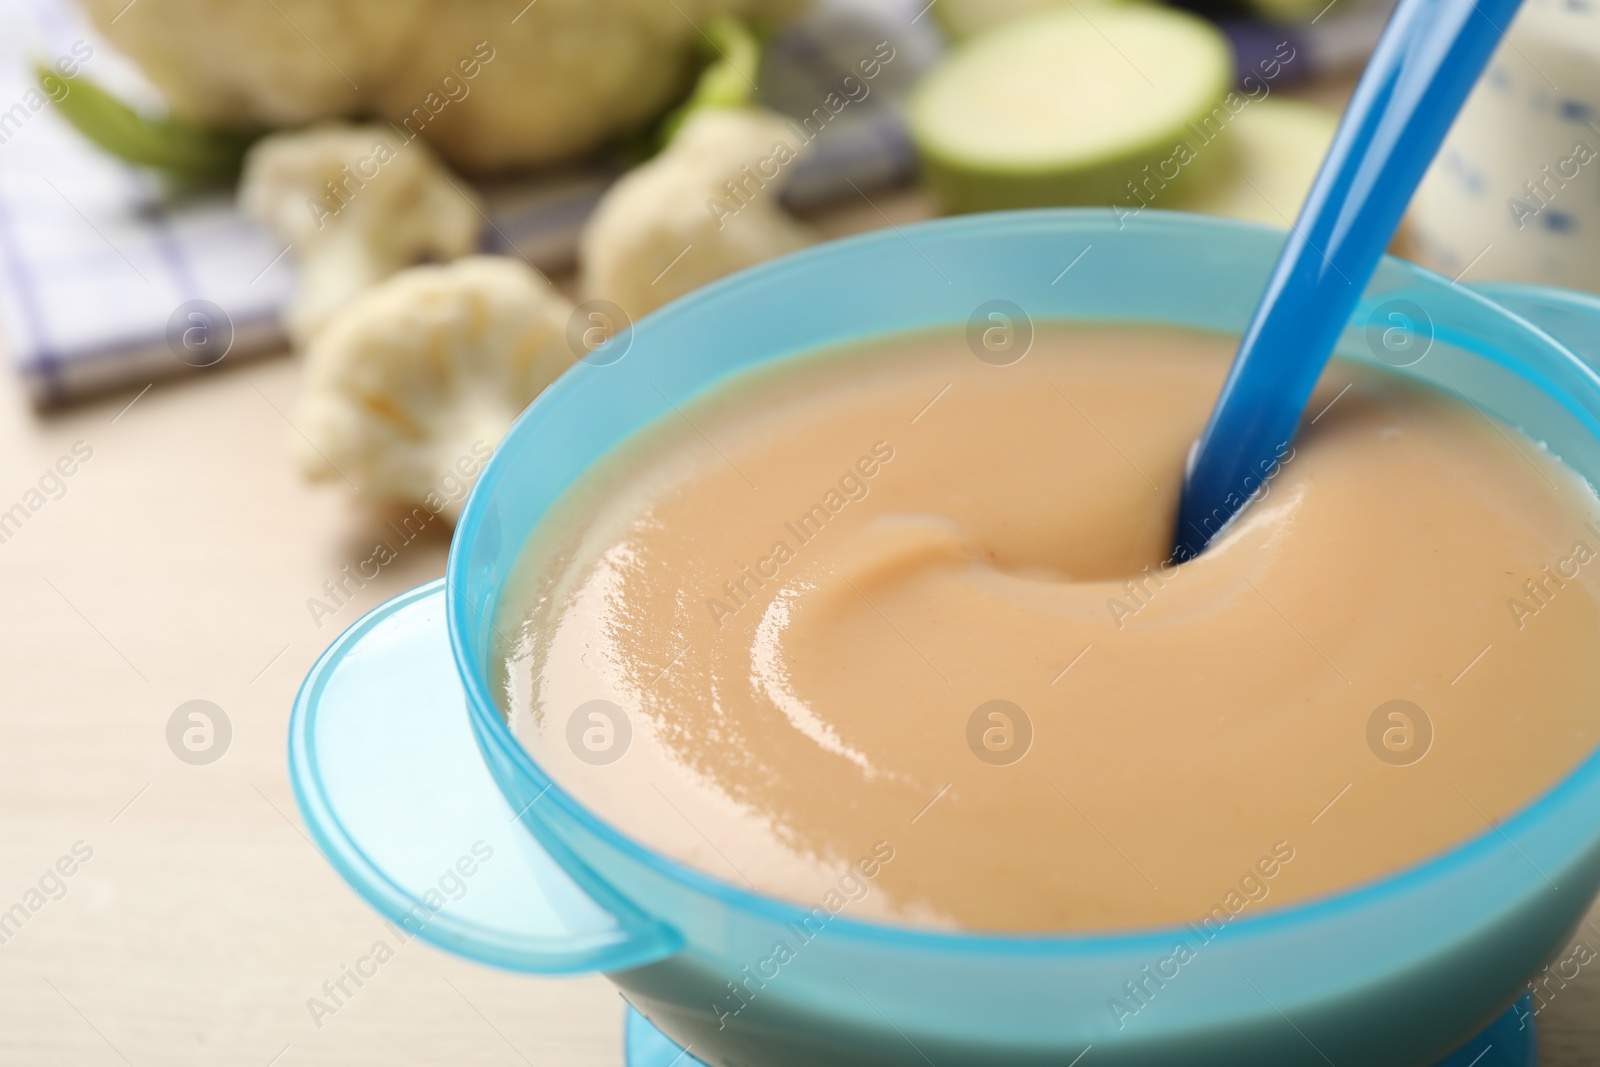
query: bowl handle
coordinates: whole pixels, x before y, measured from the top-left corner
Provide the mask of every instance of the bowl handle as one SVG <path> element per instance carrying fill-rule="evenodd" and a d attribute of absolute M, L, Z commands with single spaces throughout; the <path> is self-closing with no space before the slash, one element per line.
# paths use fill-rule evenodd
<path fill-rule="evenodd" d="M 551 974 L 622 970 L 663 959 L 682 946 L 677 932 L 633 910 L 620 898 L 602 901 L 580 888 L 524 827 L 492 779 L 475 744 L 446 628 L 444 583 L 441 579 L 397 597 L 369 613 L 333 642 L 311 670 L 297 696 L 289 731 L 289 770 L 297 801 L 314 843 L 351 886 L 388 921 L 383 942 L 392 950 L 416 936 L 457 954 L 517 971 Z"/>

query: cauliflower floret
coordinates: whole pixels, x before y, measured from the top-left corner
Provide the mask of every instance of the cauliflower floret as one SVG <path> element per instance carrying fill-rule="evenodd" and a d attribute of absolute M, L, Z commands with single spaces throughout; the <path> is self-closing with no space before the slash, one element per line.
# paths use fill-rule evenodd
<path fill-rule="evenodd" d="M 456 167 L 474 172 L 543 165 L 576 157 L 648 123 L 682 93 L 695 65 L 703 21 L 724 13 L 778 19 L 799 8 L 805 0 L 451 0 L 276 0 L 263 4 L 218 0 L 81 0 L 98 29 L 161 89 L 176 114 L 206 125 L 241 129 L 294 126 L 345 116 L 376 116 L 421 133 Z"/>
<path fill-rule="evenodd" d="M 297 346 L 305 342 L 336 308 L 385 277 L 425 259 L 451 260 L 476 250 L 484 221 L 475 196 L 452 179 L 424 142 L 407 142 L 387 127 L 326 125 L 302 131 L 264 137 L 248 154 L 239 192 L 240 206 L 292 245 L 301 273 L 297 291 L 284 316 L 286 329 Z"/>
<path fill-rule="evenodd" d="M 315 481 L 344 476 L 370 499 L 424 502 L 458 461 L 496 445 L 521 410 L 574 361 L 565 337 L 573 306 L 521 260 L 498 256 L 471 256 L 445 266 L 420 266 L 401 272 L 355 299 L 326 324 L 306 351 L 303 393 L 294 416 L 291 443 L 306 474 Z"/>
<path fill-rule="evenodd" d="M 624 176 L 605 194 L 580 237 L 583 295 L 614 301 L 634 318 L 720 277 L 815 243 L 816 233 L 789 216 L 777 198 L 781 185 L 805 146 L 791 126 L 774 113 L 752 108 L 710 108 L 693 111 L 663 153 Z"/>

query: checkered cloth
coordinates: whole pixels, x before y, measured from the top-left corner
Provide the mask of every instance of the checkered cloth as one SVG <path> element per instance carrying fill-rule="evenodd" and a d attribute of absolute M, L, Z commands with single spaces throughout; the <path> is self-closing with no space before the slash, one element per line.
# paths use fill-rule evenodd
<path fill-rule="evenodd" d="M 233 359 L 282 347 L 278 315 L 295 285 L 291 250 L 238 212 L 226 193 L 175 195 L 158 178 L 105 156 L 75 133 L 36 89 L 33 66 L 93 50 L 80 72 L 137 106 L 160 107 L 159 97 L 131 64 L 112 50 L 66 0 L 15 0 L 0 7 L 0 316 L 5 346 L 37 404 L 46 406 L 184 371 L 194 362 L 177 359 L 182 333 L 203 322 Z M 821 138 L 792 178 L 785 197 L 794 206 L 811 206 L 909 178 L 914 160 L 898 115 L 897 98 L 940 47 L 918 0 L 822 0 L 803 21 L 775 41 L 763 78 L 767 104 L 803 115 L 834 86 L 853 55 L 887 38 L 899 53 L 869 100 Z M 572 261 L 578 231 L 611 175 L 583 172 L 484 190 L 490 216 L 488 251 L 518 252 L 542 267 L 561 267 Z M 226 323 L 193 318 L 202 301 L 225 310 Z"/>

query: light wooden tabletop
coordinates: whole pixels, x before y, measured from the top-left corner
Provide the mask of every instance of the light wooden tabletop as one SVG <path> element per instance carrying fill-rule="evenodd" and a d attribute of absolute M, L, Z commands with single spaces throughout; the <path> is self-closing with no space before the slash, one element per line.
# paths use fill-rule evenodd
<path fill-rule="evenodd" d="M 333 1016 L 315 1020 L 307 1001 L 382 936 L 380 921 L 337 876 L 306 839 L 285 776 L 285 735 L 295 688 L 321 649 L 362 611 L 443 572 L 447 537 L 438 530 L 407 547 L 339 613 L 318 626 L 305 604 L 340 568 L 370 556 L 382 518 L 360 510 L 336 487 L 306 487 L 287 463 L 285 417 L 299 386 L 295 360 L 235 362 L 42 417 L 30 411 L 12 375 L 0 373 L 0 512 L 21 499 L 62 456 L 93 452 L 0 548 L 0 602 L 5 610 L 0 679 L 0 914 L 22 902 L 27 921 L 0 933 L 0 1065 L 287 1067 L 316 1064 L 620 1065 L 621 1001 L 603 978 L 547 980 L 497 973 L 412 941 Z M 1546 1067 L 1600 1066 L 1600 964 L 1589 964 L 1540 1013 Z M 198 698 L 222 707 L 234 731 L 224 757 L 208 766 L 185 764 L 167 746 L 167 722 L 179 705 Z M 830 233 L 882 225 L 875 209 L 864 206 L 829 218 Z M 890 217 L 913 217 L 921 205 L 885 200 Z M 1600 917 L 1579 936 L 1600 950 Z"/>

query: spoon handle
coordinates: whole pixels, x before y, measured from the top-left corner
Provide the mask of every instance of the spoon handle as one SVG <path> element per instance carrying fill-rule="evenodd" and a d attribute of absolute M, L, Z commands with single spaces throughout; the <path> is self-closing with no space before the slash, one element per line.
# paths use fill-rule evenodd
<path fill-rule="evenodd" d="M 1287 448 L 1306 403 L 1342 331 L 1440 144 L 1522 0 L 1400 0 L 1358 85 L 1300 215 L 1287 240 L 1190 461 L 1178 514 L 1173 558 L 1180 562 L 1196 556 L 1241 507 Z"/>

